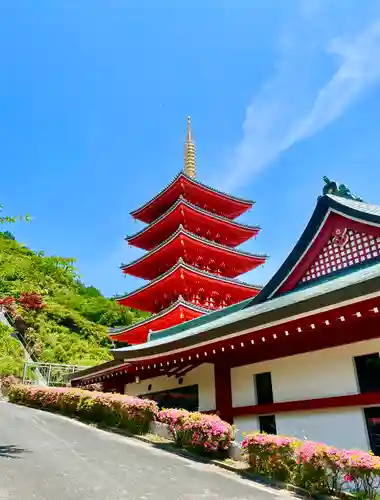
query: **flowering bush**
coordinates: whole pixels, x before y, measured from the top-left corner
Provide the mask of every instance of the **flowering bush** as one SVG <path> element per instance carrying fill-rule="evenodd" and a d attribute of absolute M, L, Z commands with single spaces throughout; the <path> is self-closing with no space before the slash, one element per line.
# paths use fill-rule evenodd
<path fill-rule="evenodd" d="M 125 428 L 135 433 L 146 433 L 150 423 L 155 417 L 158 411 L 156 403 L 152 401 L 119 394 L 106 393 L 61 387 L 57 388 L 16 385 L 9 390 L 9 398 L 11 402 L 44 409 L 61 411 L 71 416 L 77 416 L 93 422 L 98 422 L 117 427 Z"/>
<path fill-rule="evenodd" d="M 274 435 L 270 435 L 255 433 L 246 436 L 243 441 L 242 446 L 247 453 L 249 462 L 258 473 L 286 481 L 290 480 L 292 472 L 296 466 L 296 457 L 294 451 L 298 444 L 296 439 L 283 436 Z"/>
<path fill-rule="evenodd" d="M 261 474 L 288 482 L 304 488 L 313 493 L 320 493 L 339 494 L 345 489 L 350 489 L 363 494 L 363 498 L 371 500 L 376 499 L 376 493 L 380 485 L 380 458 L 370 453 L 354 450 L 341 450 L 311 441 L 303 441 L 289 437 L 255 433 L 245 436 L 242 446 L 254 471 Z"/>
<path fill-rule="evenodd" d="M 217 416 L 198 413 L 192 413 L 185 410 L 171 409 L 164 409 L 158 413 L 156 419 L 161 422 L 169 425 L 172 434 L 175 441 L 178 446 L 185 446 L 197 449 L 202 452 L 215 452 L 227 450 L 234 438 L 234 430 L 232 426 L 222 420 Z"/>

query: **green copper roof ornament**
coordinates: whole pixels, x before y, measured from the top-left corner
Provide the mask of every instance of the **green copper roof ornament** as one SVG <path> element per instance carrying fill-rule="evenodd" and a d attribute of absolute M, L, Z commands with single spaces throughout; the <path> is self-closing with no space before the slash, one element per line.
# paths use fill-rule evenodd
<path fill-rule="evenodd" d="M 323 195 L 330 194 L 339 196 L 356 201 L 363 202 L 363 199 L 353 194 L 347 186 L 343 184 L 338 184 L 334 181 L 330 180 L 327 176 L 324 176 L 323 179 L 325 183 L 323 190 Z"/>

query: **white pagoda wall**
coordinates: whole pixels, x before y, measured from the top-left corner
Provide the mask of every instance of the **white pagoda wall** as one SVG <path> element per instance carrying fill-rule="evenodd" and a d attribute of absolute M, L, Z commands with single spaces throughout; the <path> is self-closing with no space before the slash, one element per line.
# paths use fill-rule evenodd
<path fill-rule="evenodd" d="M 133 396 L 146 394 L 198 384 L 199 396 L 199 407 L 200 411 L 214 410 L 216 405 L 215 398 L 214 365 L 209 363 L 205 363 L 186 374 L 183 378 L 183 384 L 179 386 L 177 378 L 164 376 L 154 378 L 141 381 L 139 384 L 133 383 L 125 386 L 125 394 L 131 395 Z M 153 387 L 148 391 L 149 384 Z"/>
<path fill-rule="evenodd" d="M 360 355 L 380 352 L 380 340 L 372 340 L 323 350 L 235 368 L 231 372 L 233 407 L 257 404 L 253 375 L 267 371 L 271 372 L 274 402 L 291 401 L 354 394 L 359 393 L 353 357 Z M 362 408 L 349 408 L 322 411 L 283 413 L 276 415 L 277 434 L 289 435 L 327 443 L 339 447 L 369 449 L 369 444 Z M 242 433 L 259 429 L 258 417 L 254 416 L 235 417 L 235 424 L 239 430 L 237 438 L 242 439 Z"/>

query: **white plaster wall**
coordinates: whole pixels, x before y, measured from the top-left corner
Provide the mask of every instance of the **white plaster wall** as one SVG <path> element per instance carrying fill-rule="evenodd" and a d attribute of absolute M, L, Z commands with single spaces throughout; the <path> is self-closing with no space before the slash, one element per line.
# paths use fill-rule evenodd
<path fill-rule="evenodd" d="M 254 382 L 254 374 L 270 371 L 272 376 L 274 402 L 299 400 L 335 396 L 358 393 L 358 387 L 353 358 L 355 356 L 376 352 L 380 352 L 380 338 L 339 347 L 327 349 L 239 367 L 232 369 L 231 375 L 233 406 L 245 406 L 257 404 Z"/>
<path fill-rule="evenodd" d="M 240 441 L 244 438 L 244 434 L 254 432 L 259 432 L 260 430 L 258 417 L 254 415 L 248 416 L 235 417 L 233 422 L 236 428 L 236 432 L 235 439 L 236 441 Z"/>
<path fill-rule="evenodd" d="M 367 451 L 370 447 L 363 412 L 361 408 L 346 408 L 348 409 L 310 412 L 304 412 L 288 414 L 278 414 L 276 417 L 277 430 L 278 434 L 293 436 L 304 439 L 321 442 L 343 449 L 359 449 Z"/>
<path fill-rule="evenodd" d="M 214 410 L 216 406 L 215 399 L 215 391 L 214 368 L 213 364 L 208 363 L 204 363 L 185 375 L 182 386 L 179 386 L 177 378 L 173 377 L 162 376 L 151 379 L 143 380 L 139 384 L 133 383 L 125 386 L 125 394 L 134 396 L 147 394 L 155 392 L 198 384 L 199 396 L 199 410 L 203 411 Z M 150 383 L 152 386 L 151 391 L 147 390 Z"/>
<path fill-rule="evenodd" d="M 277 433 L 283 435 L 292 436 L 303 439 L 320 442 L 343 449 L 360 449 L 366 451 L 370 449 L 363 413 L 360 408 L 347 408 L 349 409 L 308 412 L 290 413 L 281 413 L 276 416 Z M 234 422 L 237 428 L 236 440 L 241 442 L 245 433 L 259 431 L 258 417 L 254 416 L 235 417 Z"/>

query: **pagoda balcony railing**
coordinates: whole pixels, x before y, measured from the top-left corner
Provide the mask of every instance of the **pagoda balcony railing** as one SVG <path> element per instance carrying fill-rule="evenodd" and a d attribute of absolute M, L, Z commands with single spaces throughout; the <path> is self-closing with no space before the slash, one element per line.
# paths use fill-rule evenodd
<path fill-rule="evenodd" d="M 222 308 L 227 307 L 233 303 L 230 298 L 223 299 L 219 299 L 211 297 L 202 298 L 198 296 L 182 294 L 180 297 L 177 295 L 173 296 L 170 300 L 163 301 L 156 304 L 158 312 L 166 309 L 176 302 L 180 298 L 186 302 L 203 308 L 213 310 L 217 310 Z"/>
<path fill-rule="evenodd" d="M 198 269 L 218 276 L 227 277 L 226 269 L 222 262 L 222 268 L 213 266 L 208 264 L 204 265 L 197 260 L 189 259 L 183 256 L 181 257 L 185 263 L 194 267 Z M 158 275 L 163 274 L 172 268 L 173 266 L 172 262 L 171 262 L 159 267 L 157 270 Z M 232 269 L 235 271 L 235 268 Z"/>

